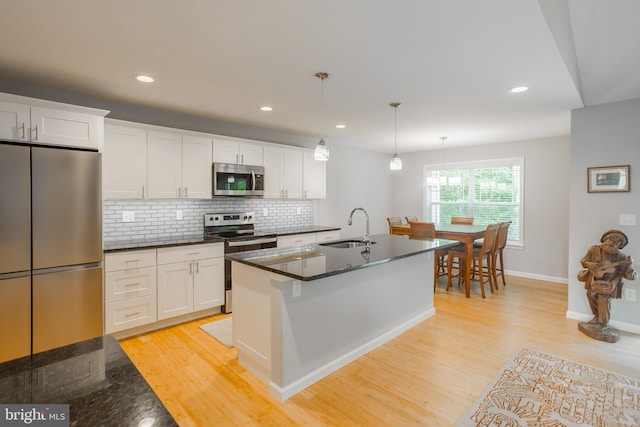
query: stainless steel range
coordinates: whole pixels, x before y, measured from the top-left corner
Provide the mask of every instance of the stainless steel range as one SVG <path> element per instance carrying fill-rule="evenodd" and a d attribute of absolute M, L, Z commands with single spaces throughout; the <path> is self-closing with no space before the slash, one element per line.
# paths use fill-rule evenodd
<path fill-rule="evenodd" d="M 222 238 L 225 240 L 224 247 L 224 254 L 278 247 L 277 246 L 277 235 L 274 233 L 267 233 L 256 231 L 254 227 L 255 217 L 255 212 L 236 212 L 234 213 L 206 213 L 204 216 L 205 238 Z M 225 260 L 225 305 L 221 308 L 224 313 L 232 313 L 232 292 L 231 261 Z"/>

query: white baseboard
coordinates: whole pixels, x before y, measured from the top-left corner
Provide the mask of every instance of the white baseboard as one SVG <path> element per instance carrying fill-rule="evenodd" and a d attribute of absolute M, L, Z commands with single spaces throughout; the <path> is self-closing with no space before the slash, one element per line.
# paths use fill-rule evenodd
<path fill-rule="evenodd" d="M 614 320 L 610 320 L 608 324 L 612 327 L 622 331 L 628 332 L 636 334 L 640 334 L 640 325 Z M 593 318 L 593 314 L 587 314 L 578 312 L 570 311 L 566 311 L 566 317 L 570 319 L 581 321 L 587 321 Z"/>
<path fill-rule="evenodd" d="M 506 270 L 505 274 L 513 276 L 526 278 L 544 281 L 557 283 L 564 284 L 568 284 L 568 278 L 562 278 L 558 277 L 535 274 L 523 272 Z"/>
<path fill-rule="evenodd" d="M 370 341 L 323 366 L 313 371 L 287 386 L 281 387 L 273 382 L 269 382 L 269 392 L 281 401 L 284 401 L 330 374 L 345 366 L 369 352 L 382 345 L 435 314 L 435 308 L 431 308 L 425 312 L 405 322 L 401 325 Z"/>

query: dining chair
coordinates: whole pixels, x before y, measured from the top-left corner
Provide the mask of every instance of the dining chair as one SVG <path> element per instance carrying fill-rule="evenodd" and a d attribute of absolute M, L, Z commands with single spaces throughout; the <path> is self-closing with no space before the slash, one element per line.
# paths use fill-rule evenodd
<path fill-rule="evenodd" d="M 446 250 L 436 250 L 434 255 L 438 260 L 437 277 L 446 276 L 448 275 L 447 260 L 447 254 L 449 250 L 445 249 Z M 451 217 L 450 222 L 452 224 L 466 224 L 473 225 L 473 217 Z M 461 244 L 453 248 L 453 250 L 464 251 L 464 244 Z M 454 260 L 454 267 L 458 268 L 457 267 L 457 262 L 458 261 Z M 436 276 L 433 277 L 437 280 Z"/>
<path fill-rule="evenodd" d="M 468 224 L 472 225 L 474 221 L 474 217 L 451 217 L 450 222 L 452 224 Z"/>
<path fill-rule="evenodd" d="M 407 222 L 408 223 L 412 221 L 418 221 L 418 220 L 417 216 L 405 216 L 405 218 Z"/>
<path fill-rule="evenodd" d="M 392 234 L 392 228 L 393 226 L 402 225 L 402 221 L 400 217 L 387 217 L 387 219 L 389 226 L 389 233 Z"/>
<path fill-rule="evenodd" d="M 409 221 L 410 230 L 409 239 L 416 239 L 435 238 L 435 224 L 431 222 Z"/>
<path fill-rule="evenodd" d="M 491 268 L 496 290 L 498 287 L 498 282 L 497 277 L 499 274 L 502 278 L 503 286 L 506 286 L 503 263 L 504 263 L 503 256 L 503 251 L 506 246 L 509 226 L 512 222 L 511 221 L 501 222 L 497 235 L 494 250 L 491 257 Z M 497 262 L 499 258 L 499 268 Z"/>
<path fill-rule="evenodd" d="M 497 235 L 499 224 L 489 224 L 485 230 L 483 244 L 481 248 L 473 247 L 472 262 L 476 265 L 482 297 L 485 298 L 484 284 L 488 282 L 492 293 L 494 291 L 493 282 L 493 276 L 490 269 L 491 255 Z M 459 285 L 464 277 L 464 263 L 466 254 L 464 250 L 448 250 L 447 259 L 447 269 L 448 275 L 447 286 L 447 290 L 450 290 L 452 279 L 457 277 Z M 458 264 L 457 273 L 454 274 L 454 260 L 457 260 Z M 470 283 L 465 283 L 466 290 L 470 289 Z M 485 275 L 487 279 L 485 282 Z"/>

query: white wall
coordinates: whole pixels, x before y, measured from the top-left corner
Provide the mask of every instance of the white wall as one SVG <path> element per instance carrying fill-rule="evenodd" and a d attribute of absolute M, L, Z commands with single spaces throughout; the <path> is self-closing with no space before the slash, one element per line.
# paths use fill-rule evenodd
<path fill-rule="evenodd" d="M 327 163 L 327 199 L 316 202 L 315 223 L 319 225 L 338 226 L 342 228 L 341 237 L 354 237 L 363 236 L 365 229 L 365 215 L 361 212 L 355 212 L 353 219 L 353 226 L 348 226 L 347 222 L 352 209 L 359 207 L 366 209 L 370 218 L 370 234 L 389 233 L 386 218 L 389 214 L 391 203 L 391 187 L 390 172 L 388 166 L 389 156 L 379 153 L 337 146 L 331 146 L 330 159 Z"/>
<path fill-rule="evenodd" d="M 434 164 L 504 158 L 524 157 L 524 218 L 523 222 L 524 248 L 506 248 L 505 253 L 505 266 L 507 270 L 523 276 L 559 282 L 567 282 L 567 262 L 569 231 L 568 221 L 569 215 L 569 190 L 570 140 L 568 136 L 544 139 L 450 149 L 405 154 L 401 155 L 403 162 L 403 170 L 394 172 L 392 179 L 392 208 L 389 214 L 395 216 L 415 215 L 425 220 L 423 188 L 423 165 Z"/>
<path fill-rule="evenodd" d="M 577 318 L 581 315 L 591 317 L 583 282 L 578 281 L 576 276 L 581 269 L 580 260 L 591 245 L 598 244 L 602 234 L 609 229 L 619 229 L 628 236 L 629 243 L 622 251 L 634 258 L 636 271 L 640 270 L 638 263 L 640 259 L 640 231 L 637 226 L 619 226 L 619 213 L 640 214 L 640 200 L 638 196 L 638 190 L 640 186 L 640 98 L 628 101 L 606 104 L 572 111 L 570 198 L 569 278 L 568 315 Z M 630 192 L 616 193 L 587 193 L 587 167 L 616 165 L 630 165 Z M 640 301 L 632 302 L 623 300 L 612 300 L 611 323 L 620 329 L 640 331 Z M 632 288 L 638 290 L 640 280 L 630 281 L 624 280 L 624 288 Z"/>

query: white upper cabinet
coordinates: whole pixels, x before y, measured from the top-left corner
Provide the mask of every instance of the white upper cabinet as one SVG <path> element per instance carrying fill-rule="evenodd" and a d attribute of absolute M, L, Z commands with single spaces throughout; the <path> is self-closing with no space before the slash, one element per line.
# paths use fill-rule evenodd
<path fill-rule="evenodd" d="M 265 185 L 264 198 L 288 198 L 295 199 L 302 198 L 302 179 L 303 151 L 296 149 L 291 149 L 281 148 L 274 146 L 264 146 Z"/>
<path fill-rule="evenodd" d="M 105 199 L 144 199 L 147 195 L 147 131 L 143 129 L 132 127 L 110 124 L 106 124 L 105 129 L 105 146 L 103 154 L 103 194 Z"/>
<path fill-rule="evenodd" d="M 314 151 L 305 151 L 303 161 L 303 198 L 314 199 L 322 199 L 326 198 L 326 162 L 314 160 Z"/>
<path fill-rule="evenodd" d="M 182 136 L 182 175 L 183 197 L 199 199 L 207 199 L 212 197 L 212 139 L 203 137 L 189 136 Z"/>
<path fill-rule="evenodd" d="M 161 131 L 156 128 L 149 130 L 142 127 L 121 125 L 128 122 L 108 121 L 105 127 L 105 147 L 103 157 L 103 191 L 105 199 L 176 199 L 180 198 L 209 199 L 212 195 L 212 139 L 204 136 Z"/>
<path fill-rule="evenodd" d="M 228 163 L 263 166 L 263 147 L 261 144 L 241 141 L 240 140 L 221 138 L 216 138 L 213 143 L 213 161 L 219 163 Z"/>
<path fill-rule="evenodd" d="M 30 107 L 26 105 L 18 104 L 14 102 L 8 102 L 0 101 L 0 138 L 7 139 L 29 141 L 30 123 Z"/>
<path fill-rule="evenodd" d="M 109 112 L 100 110 L 5 94 L 0 94 L 0 137 L 44 144 L 52 144 L 87 148 L 102 149 L 104 128 L 104 116 Z"/>
<path fill-rule="evenodd" d="M 182 197 L 181 173 L 182 168 L 181 149 L 181 136 L 177 134 L 162 132 L 148 131 L 148 177 L 149 191 L 148 198 L 152 199 L 157 198 L 178 198 Z"/>

